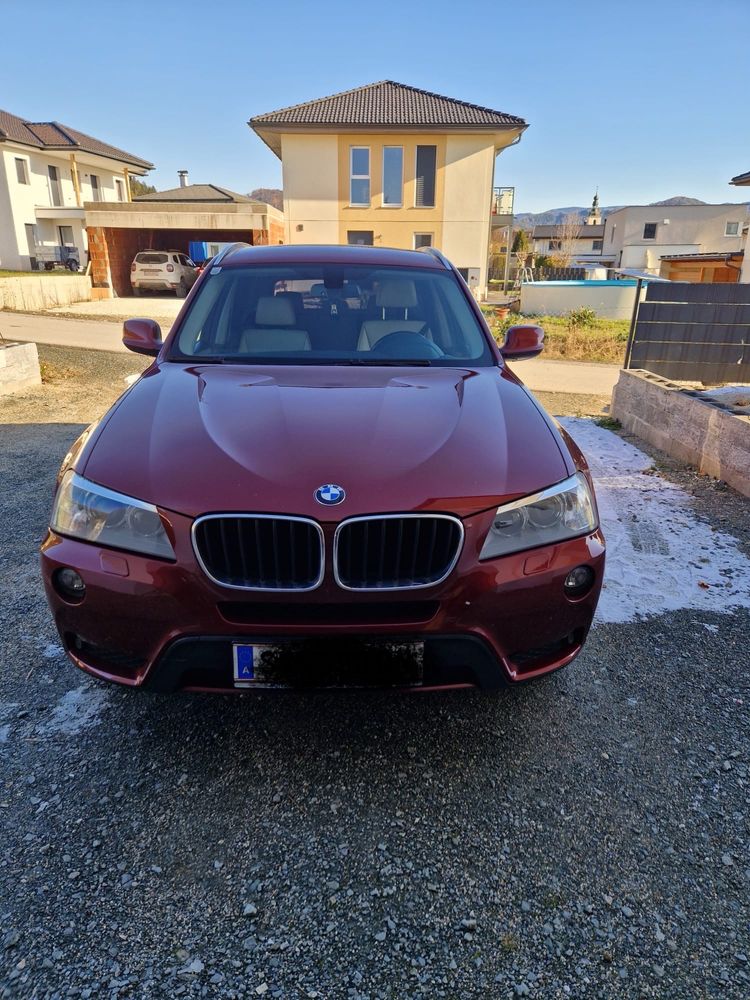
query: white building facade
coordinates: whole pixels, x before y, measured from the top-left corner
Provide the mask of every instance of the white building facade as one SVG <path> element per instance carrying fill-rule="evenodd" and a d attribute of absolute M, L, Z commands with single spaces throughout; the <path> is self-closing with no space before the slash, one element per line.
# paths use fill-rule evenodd
<path fill-rule="evenodd" d="M 602 254 L 613 260 L 614 266 L 659 273 L 661 255 L 730 252 L 742 249 L 743 241 L 742 231 L 747 222 L 747 207 L 742 204 L 725 203 L 716 205 L 669 205 L 629 206 L 608 214 Z"/>
<path fill-rule="evenodd" d="M 33 270 L 57 248 L 75 251 L 81 267 L 85 267 L 88 250 L 85 223 L 84 202 L 125 202 L 130 200 L 130 175 L 144 175 L 153 165 L 146 161 L 58 123 L 32 123 L 0 110 L 0 268 L 12 270 Z"/>

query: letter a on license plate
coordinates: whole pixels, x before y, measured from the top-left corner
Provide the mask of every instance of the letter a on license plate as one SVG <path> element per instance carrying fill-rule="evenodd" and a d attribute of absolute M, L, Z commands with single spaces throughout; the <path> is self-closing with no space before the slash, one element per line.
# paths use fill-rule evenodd
<path fill-rule="evenodd" d="M 251 645 L 239 645 L 235 644 L 233 648 L 234 687 L 249 687 L 253 685 L 255 681 L 255 648 Z"/>

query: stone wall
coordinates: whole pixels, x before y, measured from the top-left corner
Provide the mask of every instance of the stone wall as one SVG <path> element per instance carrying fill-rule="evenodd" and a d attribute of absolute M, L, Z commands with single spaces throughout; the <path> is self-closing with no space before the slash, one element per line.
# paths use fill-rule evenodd
<path fill-rule="evenodd" d="M 613 393 L 611 414 L 629 432 L 679 460 L 696 467 L 700 472 L 724 481 L 746 496 L 750 496 L 750 417 L 735 412 L 721 403 L 720 398 L 711 400 L 700 397 L 698 391 L 690 390 L 649 372 L 638 370 L 622 371 Z"/>
<path fill-rule="evenodd" d="M 0 396 L 8 394 L 41 384 L 41 379 L 37 348 L 36 343 L 24 343 L 0 342 Z"/>
<path fill-rule="evenodd" d="M 30 273 L 25 276 L 0 278 L 0 309 L 35 312 L 83 301 L 91 301 L 91 281 L 87 276 L 71 274 L 54 274 L 36 275 Z"/>

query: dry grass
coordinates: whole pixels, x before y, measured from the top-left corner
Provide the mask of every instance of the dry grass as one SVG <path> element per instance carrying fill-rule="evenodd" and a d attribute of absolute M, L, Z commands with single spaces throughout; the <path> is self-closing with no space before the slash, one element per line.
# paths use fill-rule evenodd
<path fill-rule="evenodd" d="M 80 369 L 64 364 L 60 364 L 48 361 L 40 360 L 40 366 L 41 378 L 43 384 L 52 384 L 64 382 L 79 377 L 81 373 Z"/>
<path fill-rule="evenodd" d="M 5 269 L 0 269 L 0 278 L 11 277 L 15 278 L 20 277 L 71 276 L 80 276 L 82 272 L 78 272 L 77 275 L 64 268 L 56 268 L 50 271 L 45 270 L 25 271 L 17 271 Z"/>
<path fill-rule="evenodd" d="M 629 326 L 629 320 L 613 320 L 595 317 L 589 325 L 577 325 L 569 317 L 547 316 L 525 317 L 519 314 L 511 314 L 503 320 L 496 320 L 493 310 L 487 310 L 486 316 L 494 336 L 500 342 L 509 326 L 520 323 L 533 322 L 545 330 L 545 346 L 543 356 L 548 359 L 561 359 L 619 364 L 623 361 Z"/>

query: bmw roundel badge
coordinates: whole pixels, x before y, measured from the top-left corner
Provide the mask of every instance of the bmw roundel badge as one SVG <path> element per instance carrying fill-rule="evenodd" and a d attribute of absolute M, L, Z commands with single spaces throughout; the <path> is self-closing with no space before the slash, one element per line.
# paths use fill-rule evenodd
<path fill-rule="evenodd" d="M 314 493 L 315 500 L 322 505 L 331 506 L 339 504 L 344 501 L 346 494 L 344 489 L 340 486 L 333 484 L 326 484 L 319 487 Z"/>

